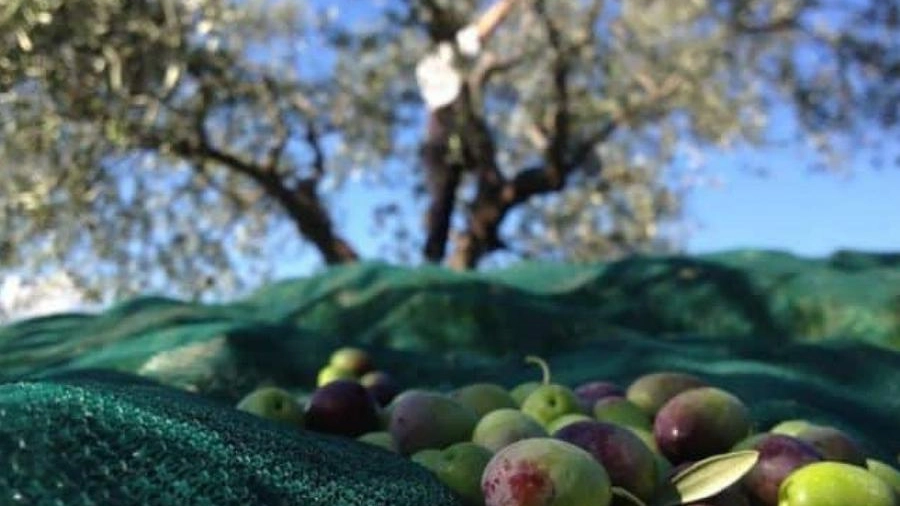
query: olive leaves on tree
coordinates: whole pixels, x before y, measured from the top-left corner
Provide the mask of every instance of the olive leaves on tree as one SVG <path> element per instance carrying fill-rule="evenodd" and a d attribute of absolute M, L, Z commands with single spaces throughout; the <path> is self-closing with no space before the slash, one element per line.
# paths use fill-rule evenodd
<path fill-rule="evenodd" d="M 355 251 L 336 232 L 317 187 L 320 180 L 333 171 L 323 151 L 326 139 L 337 128 L 328 117 L 327 79 L 320 76 L 304 79 L 292 66 L 312 19 L 289 3 L 249 2 L 238 5 L 225 1 L 149 1 L 78 0 L 21 2 L 6 9 L 2 19 L 7 45 L 17 48 L 0 59 L 2 86 L 9 90 L 0 106 L 11 121 L 4 124 L 5 194 L 14 196 L 4 206 L 6 264 L 37 271 L 55 262 L 79 274 L 87 287 L 113 282 L 120 293 L 161 289 L 195 295 L 214 289 L 226 291 L 256 280 L 268 269 L 263 262 L 245 262 L 286 246 L 266 243 L 267 237 L 284 238 L 285 222 L 295 230 L 286 243 L 293 244 L 299 231 L 331 262 L 356 259 Z M 258 60 L 253 54 L 280 40 L 284 49 Z"/>

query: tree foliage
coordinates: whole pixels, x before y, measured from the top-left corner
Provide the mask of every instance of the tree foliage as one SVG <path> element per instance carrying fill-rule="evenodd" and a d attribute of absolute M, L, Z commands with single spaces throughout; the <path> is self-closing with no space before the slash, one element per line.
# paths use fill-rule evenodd
<path fill-rule="evenodd" d="M 413 78 L 413 65 L 434 42 L 464 25 L 485 4 L 471 0 L 396 0 L 351 8 L 349 3 L 304 3 L 276 0 L 7 0 L 0 13 L 0 81 L 3 174 L 0 178 L 0 264 L 34 274 L 61 268 L 92 296 L 160 290 L 183 295 L 221 294 L 254 285 L 271 273 L 274 255 L 299 254 L 310 244 L 328 264 L 357 260 L 352 238 L 343 237 L 329 200 L 350 176 L 361 176 L 368 185 L 394 185 L 397 202 L 420 209 L 429 199 L 416 150 L 423 112 Z M 788 110 L 803 138 L 819 148 L 826 163 L 873 127 L 894 128 L 900 116 L 900 51 L 898 2 L 849 0 L 523 0 L 475 64 L 467 82 L 474 94 L 470 112 L 489 124 L 491 134 L 478 140 L 483 156 L 462 172 L 452 207 L 454 228 L 445 238 L 451 264 L 470 268 L 495 251 L 511 251 L 515 256 L 588 260 L 674 247 L 666 228 L 679 219 L 686 157 L 695 152 L 769 143 L 768 120 L 773 113 Z M 420 248 L 424 232 L 409 234 L 403 253 Z M 419 229 L 419 216 L 402 216 L 401 229 Z M 403 208 L 393 203 L 378 216 Z"/>

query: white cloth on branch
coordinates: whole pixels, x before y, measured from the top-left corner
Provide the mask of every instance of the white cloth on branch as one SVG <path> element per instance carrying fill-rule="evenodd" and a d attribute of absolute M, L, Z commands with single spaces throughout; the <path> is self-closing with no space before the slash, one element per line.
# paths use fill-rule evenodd
<path fill-rule="evenodd" d="M 462 79 L 458 55 L 469 58 L 473 58 L 481 52 L 481 43 L 477 29 L 474 25 L 469 25 L 456 33 L 455 43 L 445 42 L 438 44 L 434 51 L 425 56 L 416 66 L 416 77 L 420 92 L 429 110 L 434 110 L 452 103 L 458 96 L 462 88 Z"/>

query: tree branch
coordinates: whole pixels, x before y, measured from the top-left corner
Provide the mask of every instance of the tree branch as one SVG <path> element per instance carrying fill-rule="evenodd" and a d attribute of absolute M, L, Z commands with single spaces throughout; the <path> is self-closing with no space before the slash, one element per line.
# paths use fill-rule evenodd
<path fill-rule="evenodd" d="M 273 142 L 268 151 L 264 165 L 265 170 L 272 173 L 276 172 L 279 163 L 289 140 L 290 132 L 282 112 L 278 107 L 277 85 L 270 77 L 266 77 L 264 81 L 270 100 L 267 105 L 266 109 L 274 128 L 273 137 Z"/>
<path fill-rule="evenodd" d="M 306 133 L 305 138 L 313 152 L 313 157 L 312 164 L 313 174 L 312 178 L 317 184 L 325 174 L 325 168 L 326 160 L 323 148 L 320 141 L 320 135 L 317 127 L 313 119 L 309 118 L 306 123 Z"/>
<path fill-rule="evenodd" d="M 301 235 L 314 244 L 326 262 L 330 264 L 352 262 L 358 260 L 358 255 L 348 243 L 334 232 L 334 228 L 327 210 L 316 192 L 316 180 L 305 180 L 293 188 L 289 187 L 278 173 L 220 149 L 213 145 L 204 126 L 209 107 L 209 95 L 204 94 L 201 105 L 194 118 L 194 128 L 193 135 L 170 142 L 165 136 L 150 134 L 142 136 L 141 140 L 145 147 L 156 149 L 169 145 L 174 153 L 188 160 L 211 161 L 227 167 L 235 172 L 245 176 L 258 185 L 268 196 L 276 201 L 293 221 Z M 195 163 L 191 165 L 197 170 L 200 165 Z"/>
<path fill-rule="evenodd" d="M 732 21 L 732 26 L 739 32 L 743 34 L 754 35 L 762 35 L 788 31 L 796 29 L 800 27 L 798 18 L 795 16 L 790 16 L 771 21 L 763 24 L 750 24 L 745 21 L 740 19 L 736 19 Z"/>
<path fill-rule="evenodd" d="M 594 25 L 604 10 L 605 4 L 605 0 L 594 0 L 590 7 L 588 8 L 585 20 L 584 30 L 593 38 L 593 36 L 596 32 L 594 29 Z"/>
<path fill-rule="evenodd" d="M 502 59 L 498 58 L 495 53 L 487 51 L 478 61 L 469 79 L 470 87 L 479 90 L 483 88 L 491 78 L 498 74 L 512 70 L 522 63 L 527 62 L 532 55 L 526 52 Z"/>
<path fill-rule="evenodd" d="M 546 10 L 545 1 L 541 0 L 535 3 L 535 7 L 544 23 L 550 45 L 554 53 L 552 68 L 552 78 L 555 110 L 550 131 L 550 142 L 545 153 L 547 175 L 555 186 L 562 186 L 569 168 L 566 162 L 566 149 L 569 143 L 569 133 L 571 119 L 568 82 L 569 62 L 562 34 Z"/>

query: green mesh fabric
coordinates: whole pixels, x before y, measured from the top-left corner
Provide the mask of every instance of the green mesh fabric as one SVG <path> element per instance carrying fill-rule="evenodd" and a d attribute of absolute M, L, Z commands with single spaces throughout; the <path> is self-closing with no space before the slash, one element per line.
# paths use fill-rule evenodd
<path fill-rule="evenodd" d="M 458 500 L 425 469 L 384 450 L 347 439 L 327 437 L 277 425 L 196 396 L 142 382 L 118 378 L 108 374 L 47 381 L 0 385 L 0 500 L 1 504 L 122 505 L 231 505 L 386 506 L 459 505 Z"/>
<path fill-rule="evenodd" d="M 310 481 L 309 462 L 291 458 L 296 486 L 251 475 L 247 462 L 274 463 L 273 441 L 296 448 L 337 448 L 347 444 L 306 435 L 255 438 L 251 434 L 275 434 L 227 407 L 260 383 L 274 383 L 301 393 L 310 391 L 317 372 L 335 347 L 352 344 L 369 348 L 379 366 L 394 373 L 404 385 L 445 389 L 475 381 L 495 381 L 507 386 L 539 378 L 538 370 L 523 365 L 524 354 L 537 353 L 549 358 L 556 380 L 571 385 L 590 379 L 610 379 L 624 385 L 642 373 L 658 370 L 687 370 L 734 392 L 748 403 L 760 430 L 784 419 L 799 417 L 839 426 L 860 439 L 869 454 L 894 462 L 900 445 L 900 256 L 844 252 L 822 260 L 807 260 L 780 253 L 746 251 L 696 257 L 635 258 L 608 264 L 589 265 L 527 264 L 489 273 L 456 273 L 433 267 L 409 269 L 370 263 L 337 268 L 310 278 L 273 284 L 240 301 L 222 305 L 203 305 L 150 297 L 127 301 L 96 315 L 65 314 L 25 321 L 0 329 L 0 383 L 0 443 L 0 498 L 57 485 L 50 476 L 67 476 L 70 459 L 52 451 L 2 458 L 18 447 L 17 430 L 24 429 L 34 447 L 74 448 L 108 464 L 82 479 L 104 495 L 142 487 L 215 498 L 215 504 L 239 503 L 253 491 L 279 498 L 329 492 L 347 470 L 338 466 Z M 95 381 L 58 380 L 60 374 L 82 377 L 88 369 L 116 370 L 203 394 L 202 398 L 94 373 Z M 153 458 L 131 463 L 128 452 L 148 439 L 162 442 Z M 209 453 L 219 460 L 184 478 L 183 465 Z M 146 469 L 123 480 L 111 480 L 123 462 Z M 14 483 L 16 469 L 30 469 L 39 481 Z M 240 434 L 241 440 L 223 440 L 225 434 Z M 71 422 L 73 433 L 58 430 Z M 393 483 L 399 473 L 382 479 Z M 27 376 L 28 384 L 12 383 Z M 146 475 L 161 477 L 147 483 Z"/>
<path fill-rule="evenodd" d="M 499 355 L 514 350 L 553 352 L 560 346 L 577 346 L 597 330 L 629 331 L 656 336 L 701 335 L 723 339 L 748 336 L 780 343 L 790 340 L 812 342 L 835 338 L 856 340 L 900 350 L 900 256 L 844 252 L 823 260 L 809 260 L 775 252 L 744 251 L 696 257 L 634 258 L 618 262 L 592 265 L 529 264 L 487 273 L 456 273 L 433 267 L 410 269 L 369 263 L 337 268 L 315 277 L 272 284 L 240 302 L 222 305 L 200 305 L 153 297 L 127 301 L 99 315 L 58 315 L 0 328 L 0 373 L 9 376 L 45 369 L 94 366 L 137 370 L 150 354 L 220 338 L 239 347 L 246 343 L 258 354 L 279 345 L 288 353 L 299 339 L 301 350 L 311 353 L 309 363 L 299 364 L 302 375 L 335 344 L 352 343 L 416 351 L 467 351 Z M 257 346 L 259 340 L 268 340 L 265 346 Z"/>

